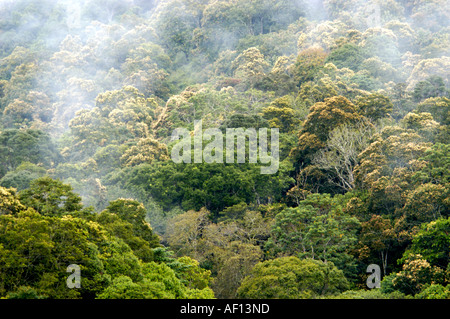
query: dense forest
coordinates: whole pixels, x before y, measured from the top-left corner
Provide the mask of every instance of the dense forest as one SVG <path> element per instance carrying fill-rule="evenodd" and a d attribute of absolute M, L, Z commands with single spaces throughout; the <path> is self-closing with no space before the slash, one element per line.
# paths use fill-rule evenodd
<path fill-rule="evenodd" d="M 450 299 L 450 6 L 448 0 L 77 0 L 2 0 L 0 10 L 0 298 L 82 299 L 155 298 L 205 298 L 286 299 L 317 298 Z M 202 130 L 236 128 L 279 129 L 279 167 L 275 174 L 261 174 L 262 163 L 196 162 L 179 164 L 171 159 L 174 129 L 183 128 L 194 134 L 196 122 L 202 120 Z M 381 273 L 379 288 L 369 289 L 367 266 L 378 265 Z M 80 266 L 81 287 L 68 287 L 68 265 Z"/>

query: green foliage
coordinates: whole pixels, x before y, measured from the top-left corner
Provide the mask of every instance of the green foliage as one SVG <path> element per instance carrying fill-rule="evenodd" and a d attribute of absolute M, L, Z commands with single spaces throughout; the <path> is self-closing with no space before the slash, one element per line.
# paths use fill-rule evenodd
<path fill-rule="evenodd" d="M 372 193 L 371 198 L 373 211 L 381 212 L 385 214 L 392 213 L 404 203 L 404 199 L 399 195 L 404 191 L 410 189 L 412 185 L 408 181 L 412 174 L 414 169 L 415 160 L 423 156 L 425 152 L 432 144 L 424 142 L 422 137 L 412 130 L 408 130 L 397 127 L 388 126 L 382 129 L 381 133 L 376 133 L 372 138 L 372 143 L 359 155 L 360 161 L 354 171 L 357 184 Z"/>
<path fill-rule="evenodd" d="M 449 299 L 450 297 L 450 292 L 448 288 L 448 286 L 444 286 L 437 284 L 433 284 L 428 287 L 424 289 L 419 293 L 415 295 L 415 298 L 420 299 Z"/>
<path fill-rule="evenodd" d="M 92 215 L 81 218 L 69 215 L 59 216 L 44 216 L 30 208 L 26 209 L 20 202 L 10 203 L 16 207 L 0 216 L 0 273 L 1 278 L 0 295 L 10 298 L 169 298 L 184 298 L 187 294 L 196 298 L 210 298 L 214 296 L 209 286 L 211 280 L 208 272 L 199 268 L 197 260 L 182 258 L 177 261 L 177 266 L 169 266 L 164 263 L 157 264 L 149 260 L 153 257 L 153 247 L 159 246 L 148 225 L 142 223 L 145 211 L 139 203 L 129 200 L 117 200 L 109 205 L 107 209 L 98 216 Z M 80 290 L 68 289 L 65 284 L 67 273 L 65 268 L 72 263 L 81 266 L 82 286 Z M 72 214 L 69 209 L 65 214 Z"/>
<path fill-rule="evenodd" d="M 430 285 L 433 284 L 444 284 L 444 271 L 438 267 L 430 265 L 428 261 L 424 260 L 421 255 L 409 255 L 406 259 L 402 269 L 392 280 L 394 288 L 405 294 L 414 295 L 419 293 Z"/>
<path fill-rule="evenodd" d="M 348 290 L 340 294 L 334 296 L 326 297 L 328 299 L 383 299 L 408 299 L 408 297 L 402 293 L 397 291 L 388 294 L 384 293 L 378 289 L 374 289 L 370 290 Z"/>
<path fill-rule="evenodd" d="M 20 191 L 24 189 L 29 188 L 31 181 L 40 177 L 44 176 L 46 173 L 46 169 L 42 167 L 35 164 L 25 162 L 20 165 L 14 170 L 10 171 L 6 174 L 0 180 L 0 185 L 8 188 L 13 187 Z"/>
<path fill-rule="evenodd" d="M 142 272 L 143 276 L 142 280 L 134 281 L 129 276 L 120 276 L 114 279 L 111 284 L 97 297 L 101 299 L 179 299 L 190 298 L 194 299 L 209 298 L 213 298 L 212 292 L 209 288 L 197 289 L 190 289 L 185 287 L 177 277 L 175 271 L 165 264 L 159 264 L 151 262 L 142 265 Z"/>
<path fill-rule="evenodd" d="M 374 215 L 367 221 L 361 223 L 361 227 L 357 252 L 358 252 L 360 260 L 365 260 L 367 263 L 374 262 L 381 265 L 384 276 L 389 272 L 388 267 L 392 253 L 399 244 L 400 237 L 396 231 L 392 221 L 389 219 L 379 215 Z"/>
<path fill-rule="evenodd" d="M 299 132 L 297 146 L 292 149 L 291 154 L 297 163 L 298 168 L 302 163 L 311 164 L 312 158 L 316 152 L 323 148 L 331 132 L 340 126 L 346 124 L 356 124 L 364 118 L 357 113 L 357 109 L 355 105 L 346 98 L 342 96 L 335 96 L 331 98 L 326 98 L 324 102 L 318 102 L 311 106 L 309 113 L 303 123 L 303 127 Z"/>
<path fill-rule="evenodd" d="M 288 97 L 283 97 L 274 100 L 270 105 L 262 110 L 263 118 L 268 120 L 270 127 L 278 128 L 280 132 L 285 133 L 292 133 L 296 129 L 300 122 L 297 118 L 296 113 L 291 104 Z"/>
<path fill-rule="evenodd" d="M 0 215 L 3 214 L 15 214 L 26 209 L 26 207 L 20 203 L 15 189 L 8 189 L 0 186 Z"/>
<path fill-rule="evenodd" d="M 49 177 L 43 177 L 32 181 L 30 187 L 19 192 L 19 199 L 25 205 L 33 208 L 41 214 L 51 216 L 61 216 L 66 213 L 74 212 L 82 209 L 81 199 L 78 195 L 72 192 L 72 187 L 57 180 L 54 180 Z"/>
<path fill-rule="evenodd" d="M 327 56 L 324 50 L 320 48 L 312 48 L 301 51 L 297 57 L 296 62 L 294 68 L 294 76 L 298 79 L 297 82 L 300 86 L 304 82 L 312 81 L 317 74 L 322 70 L 325 60 Z"/>
<path fill-rule="evenodd" d="M 35 289 L 38 295 L 45 296 L 49 298 L 74 298 L 91 295 L 103 287 L 108 279 L 106 274 L 98 275 L 103 267 L 99 259 L 101 253 L 97 247 L 107 240 L 104 233 L 97 224 L 68 216 L 63 218 L 55 217 L 44 217 L 30 209 L 16 215 L 4 215 L 0 217 L 0 246 L 2 286 L 0 291 L 2 295 L 20 286 L 29 286 Z M 66 289 L 65 280 L 67 276 L 66 267 L 74 263 L 79 264 L 82 268 L 84 279 L 83 289 L 79 291 Z"/>
<path fill-rule="evenodd" d="M 185 210 L 198 210 L 204 206 L 216 214 L 225 208 L 243 202 L 250 203 L 256 201 L 262 203 L 266 202 L 271 198 L 280 198 L 284 189 L 289 185 L 290 179 L 281 168 L 277 174 L 271 175 L 261 175 L 259 166 L 247 164 L 220 164 L 216 163 L 188 164 L 177 164 L 170 161 L 162 163 L 157 163 L 153 165 L 142 164 L 130 170 L 122 171 L 125 175 L 120 177 L 125 183 L 126 188 L 143 194 L 148 193 L 155 199 L 167 210 L 178 205 Z"/>
<path fill-rule="evenodd" d="M 427 112 L 432 114 L 433 119 L 437 121 L 443 125 L 450 125 L 450 99 L 445 97 L 436 97 L 432 98 L 428 98 L 421 102 L 418 106 L 417 110 L 420 112 Z"/>
<path fill-rule="evenodd" d="M 411 248 L 406 252 L 414 254 L 419 254 L 432 265 L 438 266 L 443 269 L 446 269 L 450 261 L 449 259 L 450 247 L 450 240 L 448 235 L 450 224 L 450 218 L 441 218 L 427 224 L 423 224 L 420 231 L 413 237 Z"/>
<path fill-rule="evenodd" d="M 428 98 L 443 97 L 447 96 L 449 93 L 447 88 L 446 90 L 445 84 L 442 78 L 438 76 L 432 76 L 423 81 L 418 82 L 414 87 L 413 96 L 416 101 L 422 101 L 428 99 Z"/>
<path fill-rule="evenodd" d="M 246 50 L 235 59 L 232 63 L 232 67 L 234 70 L 234 75 L 238 78 L 242 79 L 244 83 L 251 87 L 255 87 L 256 83 L 262 80 L 268 67 L 268 63 L 264 59 L 264 55 L 256 48 L 253 47 Z"/>
<path fill-rule="evenodd" d="M 389 115 L 393 108 L 393 106 L 388 97 L 375 93 L 368 96 L 362 97 L 356 103 L 359 110 L 362 115 L 374 121 Z"/>
<path fill-rule="evenodd" d="M 262 117 L 259 115 L 251 115 L 235 113 L 230 116 L 230 118 L 225 121 L 224 120 L 223 127 L 226 128 L 253 128 L 257 129 L 267 127 L 269 127 L 267 120 Z"/>
<path fill-rule="evenodd" d="M 149 261 L 153 260 L 153 256 L 152 249 L 159 246 L 159 238 L 153 231 L 150 225 L 146 220 L 146 210 L 142 204 L 134 200 L 128 199 L 117 199 L 117 200 L 110 202 L 105 210 L 99 214 L 96 220 L 112 234 L 119 238 L 123 239 L 131 248 L 135 254 L 137 256 L 144 261 Z"/>
<path fill-rule="evenodd" d="M 99 299 L 155 299 L 170 298 L 170 294 L 166 294 L 164 291 L 164 286 L 160 283 L 157 282 L 153 283 L 143 283 L 141 284 L 132 282 L 132 279 L 126 276 L 121 276 L 114 279 L 109 287 L 99 295 Z"/>
<path fill-rule="evenodd" d="M 210 285 L 212 281 L 211 274 L 211 270 L 206 270 L 201 268 L 198 261 L 187 256 L 179 257 L 175 262 L 168 264 L 171 268 L 175 270 L 177 276 L 185 286 L 192 290 L 193 289 L 202 290 L 206 288 Z"/>
<path fill-rule="evenodd" d="M 86 156 L 94 155 L 98 148 L 110 144 L 119 145 L 128 139 L 139 138 L 148 138 L 152 129 L 151 124 L 155 117 L 155 109 L 157 105 L 155 99 L 147 98 L 135 88 L 130 86 L 126 86 L 120 90 L 110 91 L 99 94 L 96 100 L 96 107 L 91 110 L 82 110 L 77 115 L 70 123 L 71 131 L 73 135 L 73 141 L 74 145 L 72 151 L 77 151 Z"/>
<path fill-rule="evenodd" d="M 448 249 L 449 187 L 449 14 L 445 0 L 421 1 L 384 1 L 214 0 L 107 1 L 17 0 L 0 5 L 0 298 L 386 298 L 448 298 L 449 253 Z M 185 128 L 192 134 L 198 119 L 208 128 L 279 129 L 280 168 L 274 175 L 261 174 L 261 164 L 175 163 L 168 157 L 175 144 L 170 135 L 177 128 Z M 367 264 L 380 264 L 384 277 L 381 289 L 364 291 Z M 68 289 L 65 282 L 69 262 L 81 265 L 82 289 Z"/>
<path fill-rule="evenodd" d="M 360 68 L 360 66 L 365 59 L 365 54 L 364 50 L 360 47 L 351 43 L 347 43 L 331 51 L 326 60 L 326 62 L 331 62 L 339 68 L 348 68 L 357 72 Z"/>
<path fill-rule="evenodd" d="M 166 237 L 170 246 L 181 256 L 187 255 L 198 260 L 202 266 L 208 268 L 215 277 L 212 285 L 215 295 L 219 298 L 237 298 L 236 292 L 242 280 L 254 265 L 262 259 L 263 254 L 261 246 L 268 236 L 270 219 L 264 217 L 258 212 L 247 210 L 243 213 L 242 219 L 226 219 L 214 224 L 209 218 L 210 213 L 203 209 L 197 212 L 190 211 L 172 218 L 167 228 Z"/>
<path fill-rule="evenodd" d="M 311 194 L 304 200 L 300 202 L 298 207 L 292 208 L 287 208 L 276 215 L 266 247 L 271 256 L 283 256 L 290 255 L 321 260 L 325 262 L 331 261 L 342 269 L 352 271 L 352 259 L 348 252 L 356 240 L 356 233 L 360 222 L 355 218 L 343 213 L 341 204 L 338 197 L 332 199 L 329 194 Z"/>
<path fill-rule="evenodd" d="M 16 291 L 12 292 L 10 292 L 6 295 L 6 299 L 43 299 L 43 297 L 39 295 L 38 294 L 35 289 L 32 288 L 27 286 L 19 286 Z"/>
<path fill-rule="evenodd" d="M 326 263 L 311 259 L 301 259 L 294 257 L 283 257 L 271 260 L 257 264 L 252 270 L 251 274 L 245 278 L 238 291 L 240 298 L 259 299 L 266 299 L 270 298 L 283 299 L 294 299 L 315 298 L 319 296 L 324 296 L 339 292 L 347 288 L 348 283 L 341 271 L 336 268 L 330 261 Z"/>
<path fill-rule="evenodd" d="M 353 123 L 360 119 L 360 117 L 356 112 L 356 106 L 343 96 L 337 96 L 332 98 L 327 99 L 323 102 L 319 102 L 312 106 L 308 115 L 303 124 L 303 132 L 307 132 L 315 135 L 322 141 L 326 141 L 330 132 L 335 128 L 345 123 Z"/>
<path fill-rule="evenodd" d="M 4 176 L 8 171 L 16 169 L 21 164 L 25 162 L 30 162 L 34 164 L 42 164 L 46 167 L 50 168 L 60 160 L 60 156 L 56 149 L 49 134 L 38 130 L 25 130 L 12 129 L 8 130 L 0 131 L 0 176 Z"/>
<path fill-rule="evenodd" d="M 414 174 L 413 178 L 420 182 L 424 183 L 431 182 L 431 183 L 444 185 L 450 182 L 450 178 L 449 173 L 450 157 L 450 146 L 447 144 L 437 143 L 429 149 L 425 150 L 423 157 L 419 158 L 419 160 L 424 161 L 423 167 Z"/>

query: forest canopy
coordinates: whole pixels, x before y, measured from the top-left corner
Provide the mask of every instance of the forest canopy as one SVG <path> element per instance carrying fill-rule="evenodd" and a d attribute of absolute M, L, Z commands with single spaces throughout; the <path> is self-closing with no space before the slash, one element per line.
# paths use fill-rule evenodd
<path fill-rule="evenodd" d="M 151 0 L 80 0 L 0 0 L 0 298 L 73 299 L 321 298 L 450 299 L 450 36 L 450 9 L 446 0 L 312 0 Z M 268 134 L 270 156 L 274 156 L 275 142 L 279 148 L 278 170 L 272 174 L 261 174 L 262 162 L 230 162 L 176 162 L 171 159 L 174 130 L 183 128 L 194 146 L 200 120 L 203 132 L 224 133 L 233 128 L 249 129 L 259 140 L 264 132 L 278 132 L 277 139 Z M 378 265 L 381 272 L 380 289 L 369 289 L 367 266 Z M 67 283 L 69 265 L 79 266 L 82 287 L 70 288 Z M 249 149 L 250 137 L 242 146 Z"/>

